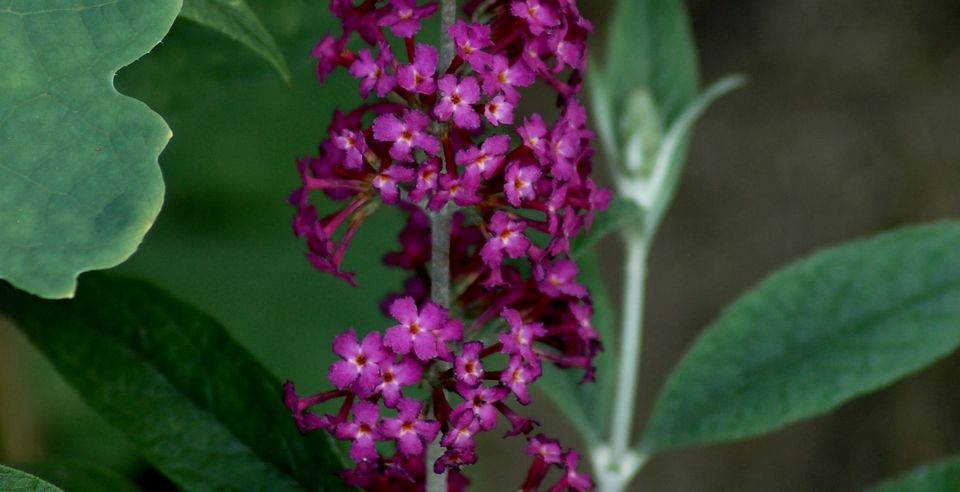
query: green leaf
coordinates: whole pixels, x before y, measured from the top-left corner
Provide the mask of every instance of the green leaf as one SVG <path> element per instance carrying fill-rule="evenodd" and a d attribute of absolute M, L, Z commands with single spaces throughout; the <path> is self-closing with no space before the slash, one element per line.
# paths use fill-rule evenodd
<path fill-rule="evenodd" d="M 648 454 L 666 448 L 750 437 L 772 431 L 799 420 L 823 414 L 857 396 L 889 384 L 924 367 L 953 351 L 960 341 L 960 222 L 950 222 L 907 228 L 826 250 L 775 273 L 732 305 L 699 338 L 669 378 L 657 401 L 640 449 Z"/>
<path fill-rule="evenodd" d="M 11 468 L 0 465 L 0 490 L 7 492 L 63 492 L 62 490 L 31 475 Z"/>
<path fill-rule="evenodd" d="M 623 144 L 622 163 L 628 173 L 634 176 L 649 176 L 656 159 L 663 138 L 661 125 L 657 109 L 650 93 L 643 88 L 637 88 L 625 102 L 624 112 L 621 118 L 621 124 L 624 139 Z"/>
<path fill-rule="evenodd" d="M 724 78 L 708 87 L 706 91 L 695 99 L 676 120 L 660 142 L 650 174 L 632 177 L 621 175 L 617 180 L 619 194 L 612 200 L 608 209 L 597 214 L 593 226 L 590 230 L 574 239 L 572 246 L 573 255 L 578 256 L 609 234 L 631 226 L 644 228 L 649 238 L 659 225 L 678 186 L 687 144 L 695 124 L 712 103 L 724 95 L 744 85 L 746 78 L 736 75 Z M 601 102 L 606 98 L 601 94 L 594 99 Z M 641 164 L 645 161 L 636 157 L 635 162 Z M 600 89 L 594 84 L 595 91 Z M 597 119 L 603 119 L 602 113 Z M 601 134 L 605 133 L 601 126 Z"/>
<path fill-rule="evenodd" d="M 604 237 L 611 233 L 622 229 L 631 225 L 636 226 L 641 226 L 644 216 L 642 209 L 632 201 L 616 195 L 606 210 L 597 214 L 590 230 L 578 236 L 572 241 L 571 250 L 574 257 L 578 258 L 590 251 L 592 247 Z"/>
<path fill-rule="evenodd" d="M 582 256 L 578 261 L 580 267 L 579 280 L 589 288 L 593 304 L 593 325 L 605 345 L 603 350 L 593 359 L 596 369 L 595 381 L 591 383 L 581 383 L 582 371 L 559 368 L 551 364 L 545 364 L 543 368 L 543 382 L 535 386 L 547 395 L 589 441 L 599 442 L 606 437 L 607 427 L 610 416 L 610 404 L 616 379 L 615 369 L 616 363 L 612 345 L 614 326 L 614 309 L 607 290 L 604 284 L 597 259 L 593 254 Z"/>
<path fill-rule="evenodd" d="M 605 74 L 606 88 L 614 109 L 613 121 L 619 122 L 624 104 L 637 89 L 648 90 L 659 110 L 662 128 L 669 128 L 680 114 L 697 95 L 699 74 L 697 56 L 687 13 L 680 0 L 619 0 L 611 16 L 605 61 Z"/>
<path fill-rule="evenodd" d="M 691 102 L 673 123 L 661 142 L 649 183 L 634 183 L 634 189 L 626 191 L 634 196 L 634 200 L 645 205 L 650 212 L 650 218 L 645 226 L 651 235 L 659 226 L 676 192 L 684 165 L 688 143 L 696 123 L 713 103 L 721 97 L 745 85 L 747 79 L 740 75 L 733 75 L 724 78 L 710 85 L 704 92 Z M 649 191 L 649 197 L 637 196 L 645 186 Z"/>
<path fill-rule="evenodd" d="M 606 69 L 592 69 L 588 72 L 590 95 L 600 141 L 607 155 L 618 193 L 633 202 L 646 212 L 643 231 L 649 238 L 654 235 L 675 193 L 683 168 L 687 148 L 694 124 L 712 102 L 722 95 L 743 84 L 743 77 L 729 77 L 714 84 L 698 96 L 698 61 L 687 14 L 680 0 L 619 0 L 614 8 L 607 39 Z"/>
<path fill-rule="evenodd" d="M 919 468 L 885 482 L 871 489 L 871 492 L 955 492 L 960 489 L 960 457 L 953 457 L 946 460 Z"/>
<path fill-rule="evenodd" d="M 332 475 L 343 466 L 327 435 L 317 432 L 302 438 L 282 402 L 281 384 L 225 332 L 218 323 L 147 284 L 102 274 L 89 274 L 82 280 L 76 300 L 47 302 L 0 285 L 0 311 L 7 313 L 90 406 L 125 433 L 150 462 L 186 490 L 238 490 L 287 491 L 344 490 Z"/>
<path fill-rule="evenodd" d="M 117 492 L 138 492 L 140 489 L 126 478 L 112 471 L 102 467 L 89 464 L 70 461 L 50 463 L 39 463 L 20 466 L 21 469 L 70 492 L 100 492 L 104 491 Z"/>
<path fill-rule="evenodd" d="M 674 123 L 661 142 L 651 176 L 634 179 L 627 178 L 627 184 L 622 187 L 623 196 L 615 196 L 606 210 L 597 214 L 591 229 L 573 240 L 572 252 L 575 257 L 581 255 L 608 234 L 629 227 L 642 227 L 647 229 L 647 234 L 651 234 L 661 221 L 678 185 L 687 142 L 697 121 L 714 101 L 743 85 L 746 79 L 741 76 L 729 76 L 713 84 L 701 95 L 692 102 Z M 645 213 L 644 208 L 651 212 Z"/>
<path fill-rule="evenodd" d="M 285 57 L 274 39 L 261 22 L 255 13 L 244 0 L 184 0 L 180 15 L 188 19 L 216 30 L 243 44 L 272 64 L 286 82 L 290 82 L 291 76 Z"/>
<path fill-rule="evenodd" d="M 80 271 L 113 267 L 130 257 L 157 216 L 163 197 L 163 182 L 156 160 L 172 134 L 163 120 L 143 103 L 117 93 L 112 83 L 115 72 L 152 49 L 170 28 L 181 5 L 179 0 L 32 0 L 28 2 L 6 2 L 0 13 L 0 134 L 0 246 L 0 277 L 23 289 L 48 298 L 72 297 Z"/>

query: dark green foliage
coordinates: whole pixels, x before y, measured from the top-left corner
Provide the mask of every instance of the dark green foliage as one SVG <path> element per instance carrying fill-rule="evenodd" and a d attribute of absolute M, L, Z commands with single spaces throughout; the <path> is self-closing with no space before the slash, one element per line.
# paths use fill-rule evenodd
<path fill-rule="evenodd" d="M 188 490 L 286 491 L 343 489 L 331 476 L 343 466 L 327 437 L 320 432 L 302 438 L 283 404 L 280 383 L 228 335 L 217 322 L 144 283 L 93 273 L 82 280 L 76 300 L 51 302 L 39 300 L 5 285 L 0 288 L 0 310 L 11 317 L 93 409 L 123 431 L 151 463 L 180 485 Z"/>

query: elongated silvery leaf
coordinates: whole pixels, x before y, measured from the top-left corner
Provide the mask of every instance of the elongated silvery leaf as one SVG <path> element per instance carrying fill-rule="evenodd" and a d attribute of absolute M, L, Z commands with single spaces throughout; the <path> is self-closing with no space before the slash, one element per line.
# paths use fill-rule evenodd
<path fill-rule="evenodd" d="M 646 454 L 668 448 L 739 439 L 759 435 L 828 411 L 857 396 L 882 387 L 925 367 L 956 349 L 960 341 L 960 222 L 945 222 L 899 230 L 823 251 L 775 273 L 737 301 L 707 328 L 672 373 L 659 396 L 640 448 Z"/>

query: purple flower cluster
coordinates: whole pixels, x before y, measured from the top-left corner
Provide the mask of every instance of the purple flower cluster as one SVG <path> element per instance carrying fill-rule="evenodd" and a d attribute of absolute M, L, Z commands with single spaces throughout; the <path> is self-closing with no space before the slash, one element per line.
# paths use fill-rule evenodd
<path fill-rule="evenodd" d="M 447 471 L 451 491 L 467 487 L 460 467 L 476 462 L 475 434 L 493 429 L 503 417 L 508 436 L 527 435 L 526 453 L 534 459 L 521 490 L 539 490 L 552 466 L 563 471 L 549 491 L 592 489 L 590 477 L 577 471 L 579 454 L 542 435 L 529 436 L 538 423 L 517 413 L 511 405 L 530 404 L 529 385 L 540 379 L 544 363 L 583 369 L 585 382 L 593 378 L 593 359 L 601 345 L 592 324 L 589 291 L 577 281 L 578 266 L 570 255 L 571 239 L 590 227 L 593 213 L 606 207 L 611 195 L 590 179 L 593 133 L 586 128 L 586 111 L 577 99 L 586 62 L 585 40 L 593 26 L 579 14 L 575 0 L 465 0 L 462 18 L 448 29 L 457 53 L 447 66 L 440 66 L 437 48 L 416 41 L 423 20 L 436 14 L 437 3 L 418 4 L 417 0 L 331 0 L 331 10 L 342 21 L 343 34 L 323 37 L 313 51 L 321 82 L 339 65 L 359 80 L 361 97 L 376 99 L 346 113 L 336 112 L 317 155 L 297 161 L 303 183 L 289 198 L 298 211 L 292 224 L 296 235 L 307 239 L 309 261 L 317 268 L 354 283 L 354 274 L 341 269 L 345 251 L 360 225 L 382 202 L 409 211 L 409 220 L 400 235 L 400 250 L 386 255 L 385 264 L 411 271 L 403 291 L 384 300 L 384 308 L 397 323 L 382 333 L 375 330 L 360 339 L 352 329 L 335 337 L 332 349 L 341 359 L 331 365 L 328 376 L 334 390 L 302 398 L 288 381 L 284 397 L 301 431 L 324 428 L 337 438 L 350 441 L 356 468 L 343 473 L 349 483 L 371 490 L 422 490 L 427 473 Z M 454 212 L 450 241 L 450 282 L 453 287 L 450 310 L 430 302 L 431 213 Z M 538 83 L 557 95 L 558 113 L 552 125 L 540 114 L 521 113 L 522 92 Z M 309 198 L 318 189 L 346 206 L 322 218 Z M 310 407 L 335 399 L 342 399 L 338 413 L 318 415 Z M 426 446 L 438 439 L 444 453 L 433 463 L 424 463 Z M 354 33 L 371 47 L 353 51 L 346 44 Z M 384 457 L 382 442 L 393 442 L 394 455 Z"/>

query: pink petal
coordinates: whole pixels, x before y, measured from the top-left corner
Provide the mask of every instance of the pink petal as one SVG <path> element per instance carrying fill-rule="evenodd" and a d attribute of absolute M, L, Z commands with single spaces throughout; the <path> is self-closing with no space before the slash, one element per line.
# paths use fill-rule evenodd
<path fill-rule="evenodd" d="M 330 366 L 328 373 L 328 379 L 339 389 L 344 389 L 351 385 L 357 378 L 359 374 L 359 371 L 356 365 L 351 362 L 342 360 L 334 363 Z"/>
<path fill-rule="evenodd" d="M 357 341 L 355 330 L 351 329 L 339 334 L 334 338 L 333 345 L 333 351 L 342 358 L 353 358 L 360 350 L 360 346 Z"/>
<path fill-rule="evenodd" d="M 383 340 L 385 345 L 398 354 L 406 354 L 410 352 L 412 343 L 412 339 L 408 328 L 402 325 L 398 325 L 387 329 Z"/>
<path fill-rule="evenodd" d="M 409 325 L 416 321 L 418 317 L 418 310 L 415 300 L 411 297 L 405 297 L 398 299 L 391 304 L 389 311 L 392 317 L 401 323 Z"/>

